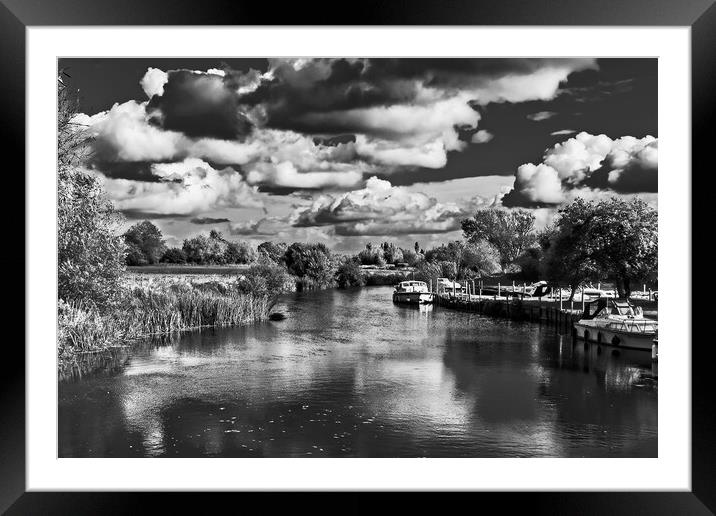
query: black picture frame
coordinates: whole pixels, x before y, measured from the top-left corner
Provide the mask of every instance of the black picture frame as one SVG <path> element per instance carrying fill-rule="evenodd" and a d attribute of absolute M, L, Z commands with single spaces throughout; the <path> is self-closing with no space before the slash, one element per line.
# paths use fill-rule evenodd
<path fill-rule="evenodd" d="M 232 0 L 205 0 L 199 3 L 189 0 L 0 0 L 0 61 L 3 74 L 0 83 L 0 104 L 5 123 L 0 123 L 0 140 L 5 155 L 18 159 L 13 178 L 24 192 L 24 176 L 25 122 L 25 31 L 30 26 L 69 25 L 464 25 L 686 26 L 691 28 L 692 134 L 692 171 L 668 171 L 692 180 L 692 279 L 705 281 L 693 271 L 713 271 L 708 247 L 710 212 L 706 212 L 714 181 L 712 150 L 716 133 L 716 7 L 713 0 L 603 0 L 596 2 L 561 0 L 504 0 L 497 2 L 466 0 L 365 0 L 358 4 L 316 1 L 278 6 L 267 3 Z M 596 492 L 472 493 L 451 498 L 450 504 L 498 504 L 500 511 L 526 510 L 533 514 L 712 514 L 716 512 L 716 422 L 710 379 L 714 362 L 713 346 L 706 326 L 715 304 L 700 293 L 692 281 L 692 311 L 692 321 L 683 321 L 692 331 L 692 489 L 688 492 Z M 0 379 L 0 409 L 0 510 L 12 514 L 90 514 L 144 512 L 160 501 L 163 513 L 186 507 L 186 493 L 25 493 L 25 352 L 16 339 L 5 338 L 5 367 Z M 330 512 L 368 512 L 384 504 L 372 493 L 349 493 L 337 505 L 322 493 L 303 494 L 291 500 L 291 508 L 326 509 Z M 224 504 L 236 511 L 236 496 L 242 497 L 241 503 L 254 500 L 257 494 L 212 494 L 212 511 Z M 422 493 L 412 494 L 410 500 L 424 509 L 429 508 Z M 7 229 L 12 242 L 25 241 L 17 227 Z M 10 258 L 2 258 L 7 268 L 17 268 L 17 252 Z M 284 498 L 271 494 L 273 504 Z"/>

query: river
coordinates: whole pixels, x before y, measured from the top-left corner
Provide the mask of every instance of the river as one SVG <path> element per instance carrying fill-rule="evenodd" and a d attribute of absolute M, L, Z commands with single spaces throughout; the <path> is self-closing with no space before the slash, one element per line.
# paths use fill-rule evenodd
<path fill-rule="evenodd" d="M 223 457 L 657 457 L 657 374 L 648 352 L 624 351 L 616 357 L 609 348 L 585 347 L 551 328 L 434 307 L 403 307 L 391 303 L 391 287 L 369 287 L 361 289 L 297 293 L 283 297 L 275 309 L 288 318 L 240 328 L 213 329 L 183 334 L 161 344 L 149 343 L 117 355 L 96 372 L 59 380 L 59 457 L 134 457 L 138 456 Z"/>

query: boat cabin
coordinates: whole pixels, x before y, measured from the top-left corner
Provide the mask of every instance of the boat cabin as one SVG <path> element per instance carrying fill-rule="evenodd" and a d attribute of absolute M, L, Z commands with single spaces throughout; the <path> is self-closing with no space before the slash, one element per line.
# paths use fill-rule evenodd
<path fill-rule="evenodd" d="M 428 287 L 426 283 L 422 281 L 404 281 L 395 286 L 395 290 L 398 292 L 428 292 Z"/>
<path fill-rule="evenodd" d="M 629 300 L 604 297 L 601 297 L 593 301 L 585 303 L 582 319 L 592 319 L 600 317 L 605 317 L 610 315 L 615 316 L 638 318 L 643 318 L 643 312 L 641 308 L 632 304 Z"/>

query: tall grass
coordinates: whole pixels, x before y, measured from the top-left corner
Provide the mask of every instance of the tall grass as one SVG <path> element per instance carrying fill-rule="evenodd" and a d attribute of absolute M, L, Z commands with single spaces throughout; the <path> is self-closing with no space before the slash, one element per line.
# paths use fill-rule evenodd
<path fill-rule="evenodd" d="M 268 319 L 269 313 L 275 303 L 275 298 L 266 294 L 241 293 L 230 285 L 196 285 L 180 283 L 169 285 L 127 288 L 120 302 L 112 309 L 101 312 L 90 305 L 77 302 L 70 303 L 60 302 L 58 306 L 58 352 L 61 359 L 71 358 L 75 353 L 97 351 L 124 344 L 132 340 L 186 330 L 214 326 L 235 326 Z"/>

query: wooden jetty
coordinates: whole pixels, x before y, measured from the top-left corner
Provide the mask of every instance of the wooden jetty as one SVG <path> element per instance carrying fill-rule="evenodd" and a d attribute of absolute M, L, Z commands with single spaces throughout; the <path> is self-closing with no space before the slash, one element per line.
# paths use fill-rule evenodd
<path fill-rule="evenodd" d="M 441 307 L 499 317 L 503 317 L 515 320 L 527 321 L 550 325 L 566 332 L 571 332 L 574 323 L 580 319 L 582 314 L 581 302 L 579 308 L 564 308 L 564 302 L 560 303 L 560 299 L 552 300 L 485 297 L 443 294 L 435 296 L 436 304 Z"/>

